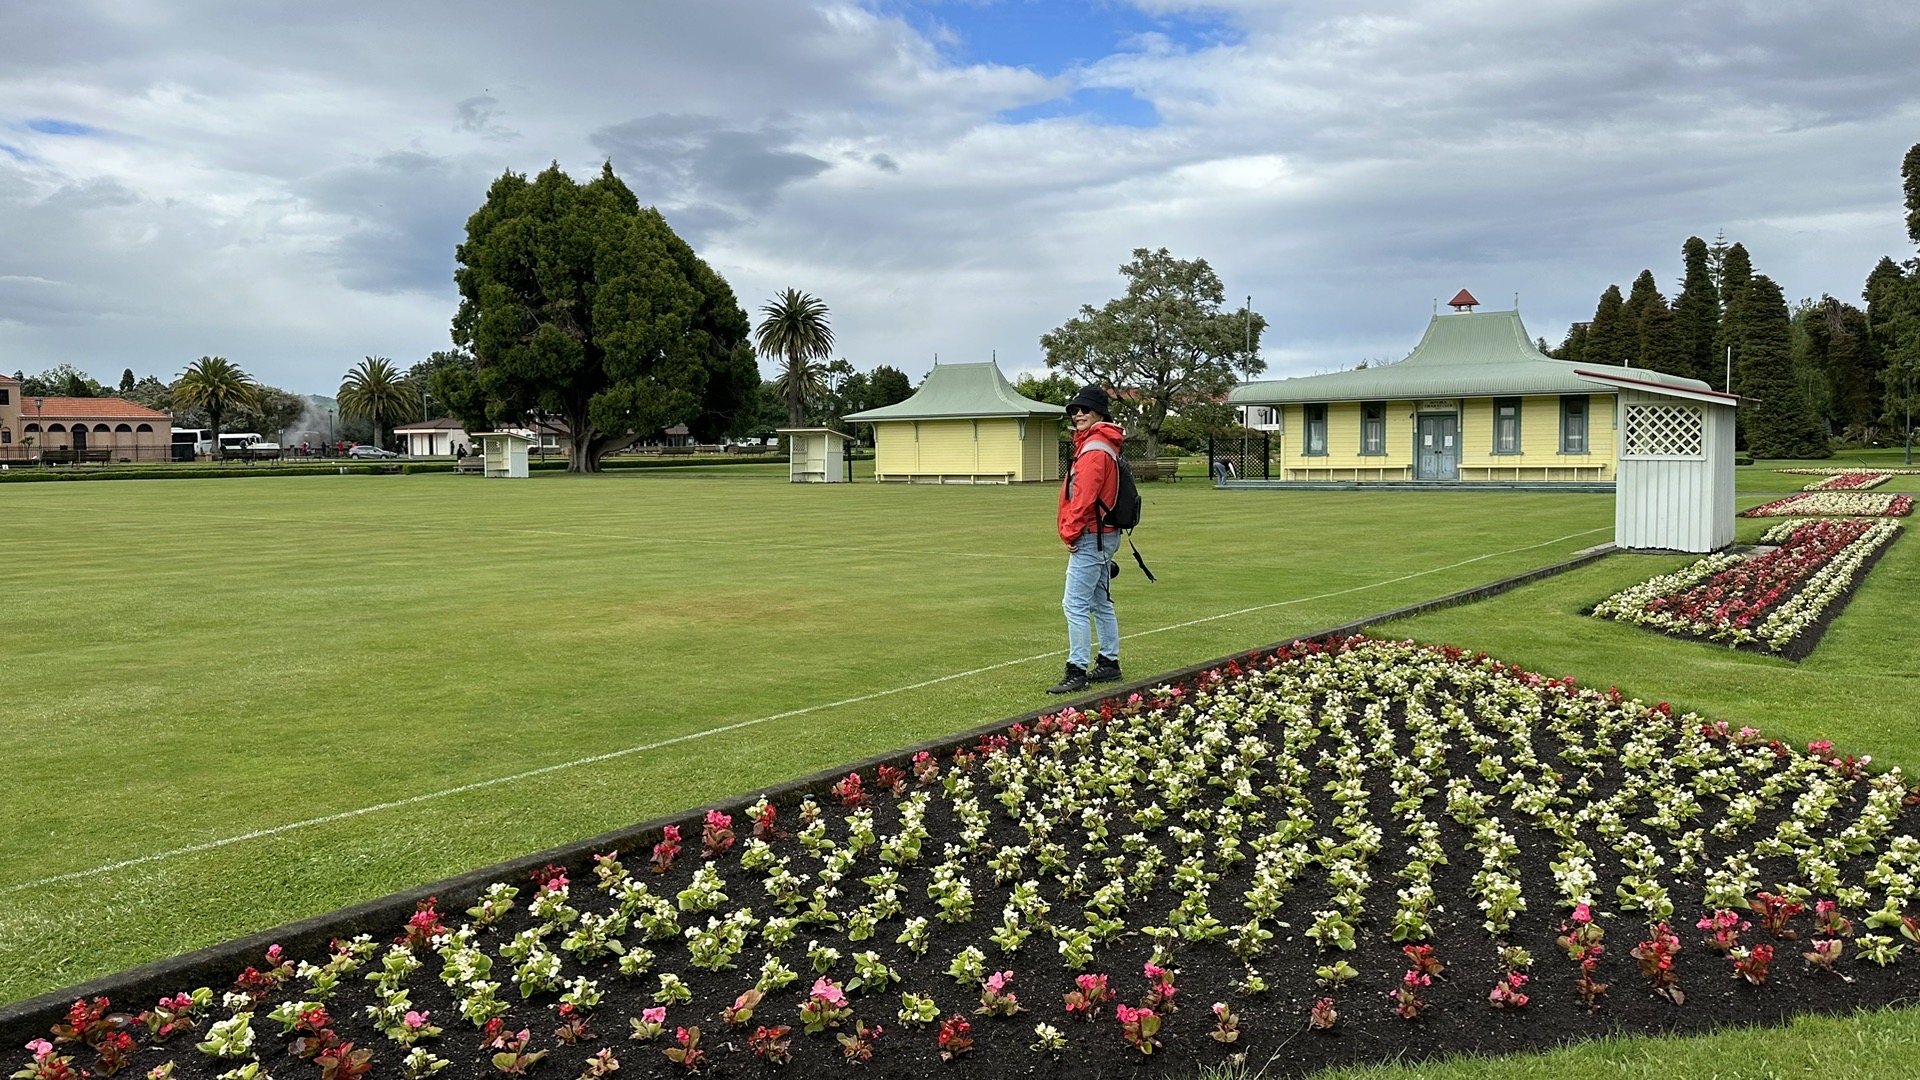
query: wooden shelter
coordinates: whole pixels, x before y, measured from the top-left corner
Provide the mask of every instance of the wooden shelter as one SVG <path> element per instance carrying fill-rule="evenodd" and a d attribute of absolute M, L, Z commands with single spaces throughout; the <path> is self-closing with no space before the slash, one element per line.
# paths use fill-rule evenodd
<path fill-rule="evenodd" d="M 1615 480 L 1619 433 L 1618 386 L 1587 377 L 1581 364 L 1552 358 L 1539 351 L 1516 311 L 1474 312 L 1475 299 L 1464 290 L 1452 300 L 1456 313 L 1434 315 L 1414 352 L 1401 362 L 1313 376 L 1245 383 L 1229 394 L 1231 405 L 1278 410 L 1274 479 L 1285 482 L 1323 481 L 1577 486 L 1608 491 Z M 1704 382 L 1641 369 L 1619 369 L 1647 392 L 1713 394 Z"/>
<path fill-rule="evenodd" d="M 1018 395 L 993 362 L 962 364 L 936 364 L 919 389 L 906 401 L 845 416 L 846 421 L 874 424 L 876 447 L 876 479 L 885 482 L 987 484 L 1054 481 L 1060 478 L 1059 436 L 1065 408 Z"/>
<path fill-rule="evenodd" d="M 777 429 L 776 433 L 788 437 L 790 465 L 790 483 L 837 483 L 846 480 L 845 445 L 851 437 L 831 427 Z"/>

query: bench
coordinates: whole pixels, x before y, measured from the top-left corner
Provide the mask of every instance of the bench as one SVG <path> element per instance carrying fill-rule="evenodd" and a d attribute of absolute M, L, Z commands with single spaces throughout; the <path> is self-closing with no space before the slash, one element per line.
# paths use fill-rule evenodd
<path fill-rule="evenodd" d="M 484 472 L 484 455 L 470 455 L 464 458 L 457 460 L 452 471 L 456 474 L 471 474 L 478 475 Z"/>
<path fill-rule="evenodd" d="M 60 448 L 41 450 L 40 460 L 45 464 L 108 463 L 113 452 L 109 449 L 71 449 Z"/>
<path fill-rule="evenodd" d="M 1158 460 L 1129 462 L 1136 482 L 1147 481 L 1178 480 L 1177 468 L 1179 463 L 1177 459 L 1156 459 Z"/>

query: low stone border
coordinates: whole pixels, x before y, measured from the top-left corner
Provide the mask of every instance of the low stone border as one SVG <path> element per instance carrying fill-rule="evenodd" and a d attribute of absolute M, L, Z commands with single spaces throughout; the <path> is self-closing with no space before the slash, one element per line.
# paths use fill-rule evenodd
<path fill-rule="evenodd" d="M 1593 563 L 1617 550 L 1610 543 L 1585 551 L 1565 561 L 1455 593 L 1119 685 L 955 734 L 843 764 L 794 780 L 460 874 L 456 876 L 89 981 L 0 1008 L 0 1046 L 17 1046 L 44 1035 L 76 998 L 111 997 L 119 1009 L 137 1011 L 161 996 L 205 986 L 223 990 L 238 972 L 256 962 L 270 944 L 279 943 L 293 956 L 320 953 L 332 938 L 368 933 L 385 936 L 406 922 L 420 901 L 437 895 L 442 911 L 460 911 L 471 905 L 486 886 L 497 881 L 519 879 L 547 864 L 586 867 L 593 854 L 613 849 L 646 850 L 660 839 L 665 825 L 702 821 L 708 809 L 739 816 L 762 794 L 782 806 L 809 794 L 821 794 L 851 771 L 868 774 L 881 765 L 908 766 L 914 754 L 923 750 L 939 754 L 1070 707 L 1094 709 L 1102 702 L 1161 685 L 1189 680 L 1206 671 L 1296 642 L 1352 636 L 1366 627 L 1482 600 Z"/>

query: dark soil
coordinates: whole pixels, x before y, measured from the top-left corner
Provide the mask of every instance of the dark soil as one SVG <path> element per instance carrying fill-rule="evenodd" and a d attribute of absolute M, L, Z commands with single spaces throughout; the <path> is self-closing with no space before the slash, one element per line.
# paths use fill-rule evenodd
<path fill-rule="evenodd" d="M 1331 959 L 1301 934 L 1331 894 L 1323 872 L 1311 866 L 1299 876 L 1259 970 L 1272 989 L 1255 998 L 1233 996 L 1246 967 L 1219 941 L 1177 947 L 1178 1011 L 1166 1017 L 1159 1051 L 1146 1058 L 1123 1042 L 1110 1007 L 1092 1024 L 1069 1019 L 1060 1002 L 1074 984 L 1049 935 L 1039 930 L 1011 957 L 989 940 L 1009 892 L 978 857 L 966 867 L 976 898 L 972 923 L 942 923 L 925 890 L 943 843 L 961 830 L 936 784 L 925 857 L 901 873 L 905 917 L 927 916 L 935 943 L 922 960 L 894 943 L 903 919 L 889 919 L 872 939 L 853 943 L 831 928 L 808 927 L 778 953 L 802 978 L 763 1001 L 753 1023 L 793 1025 L 792 1062 L 777 1073 L 802 1076 L 843 1075 L 848 1066 L 831 1036 L 801 1037 L 795 1013 L 814 977 L 805 954 L 810 937 L 838 948 L 844 957 L 830 975 L 843 982 L 852 975 L 852 953 L 875 949 L 904 979 L 883 993 L 852 998 L 857 1017 L 884 1027 L 867 1070 L 883 1077 L 1123 1077 L 1190 1074 L 1195 1067 L 1245 1053 L 1250 1066 L 1276 1058 L 1267 1075 L 1298 1075 L 1336 1064 L 1541 1049 L 1612 1033 L 1700 1032 L 1723 1026 L 1779 1023 L 1798 1013 L 1836 1013 L 1906 1001 L 1920 991 L 1920 959 L 1911 948 L 1886 969 L 1861 961 L 1850 946 L 1837 974 L 1809 970 L 1800 958 L 1802 942 L 1777 941 L 1773 980 L 1759 989 L 1738 982 L 1695 930 L 1703 877 L 1662 873 L 1674 897 L 1682 1007 L 1654 995 L 1628 955 L 1645 924 L 1610 901 L 1622 870 L 1617 856 L 1592 837 L 1608 936 L 1600 974 L 1613 988 L 1596 1011 L 1583 1008 L 1571 987 L 1577 969 L 1553 943 L 1562 918 L 1548 864 L 1558 857 L 1552 838 L 1500 802 L 1521 850 L 1517 866 L 1530 905 L 1505 939 L 1533 953 L 1531 1004 L 1514 1012 L 1489 1008 L 1486 994 L 1504 970 L 1467 888 L 1474 869 L 1468 831 L 1444 813 L 1445 794 L 1429 796 L 1424 808 L 1455 860 L 1432 877 L 1440 901 L 1431 939 L 1449 968 L 1427 993 L 1428 1011 L 1412 1022 L 1393 1013 L 1386 996 L 1408 966 L 1400 946 L 1387 937 L 1405 848 L 1381 766 L 1369 770 L 1371 820 L 1385 831 L 1356 952 L 1340 954 L 1362 974 L 1334 994 L 1341 1020 L 1330 1032 L 1306 1030 L 1307 1010 L 1324 995 L 1313 970 Z M 606 999 L 592 1014 L 593 1040 L 567 1046 L 554 1039 L 556 994 L 522 1001 L 496 948 L 528 925 L 532 883 L 514 882 L 522 889 L 510 916 L 482 934 L 512 1029 L 530 1028 L 533 1048 L 551 1051 L 530 1076 L 571 1080 L 603 1046 L 620 1057 L 619 1079 L 687 1075 L 661 1055 L 676 1025 L 699 1025 L 712 1077 L 761 1077 L 777 1072 L 746 1053 L 746 1029 L 727 1027 L 720 1010 L 753 984 L 765 949 L 755 935 L 733 970 L 713 974 L 689 966 L 685 948 L 671 940 L 646 943 L 660 956 L 651 973 L 631 982 L 619 976 L 613 956 L 583 965 L 567 952 L 565 976 L 597 979 Z M 446 1036 L 421 1044 L 452 1062 L 441 1080 L 498 1076 L 438 975 L 439 957 L 424 953 L 425 966 L 406 981 L 415 1008 L 430 1010 Z M 977 992 L 962 989 L 944 972 L 955 953 L 971 943 L 987 954 L 989 970 L 1014 970 L 1014 990 L 1029 1010 L 1013 1019 L 976 1016 Z M 405 1050 L 376 1031 L 361 1011 L 375 998 L 358 973 L 327 1006 L 339 1037 L 375 1050 L 373 1077 L 398 1077 Z M 943 1065 L 932 1027 L 908 1028 L 895 1020 L 902 989 L 933 996 L 944 1015 L 967 1013 L 973 1025 L 973 1051 Z M 292 1056 L 265 1013 L 280 1001 L 303 999 L 298 981 L 268 997 L 255 1015 L 256 1055 L 276 1080 L 320 1080 L 318 1066 Z M 679 974 L 694 991 L 693 1003 L 669 1008 L 667 1040 L 647 1045 L 627 1040 L 627 1019 L 649 1006 L 658 971 Z M 1150 944 L 1135 933 L 1099 950 L 1097 964 L 1124 1003 L 1141 997 Z M 233 1066 L 194 1051 L 202 1031 L 135 1054 L 125 1076 L 138 1076 L 171 1057 L 179 1080 L 211 1078 Z M 647 873 L 647 851 L 620 852 L 627 871 L 670 899 L 701 864 L 698 822 L 687 822 L 683 853 L 663 876 Z M 737 847 L 717 861 L 732 907 L 747 906 L 758 919 L 781 913 L 760 890 L 762 875 L 737 866 Z M 987 849 L 1026 843 L 1026 834 L 999 808 L 978 758 L 970 768 L 981 804 L 994 812 Z M 1239 922 L 1250 859 L 1226 869 L 1213 889 L 1213 912 L 1224 922 Z M 1706 866 L 1772 832 L 1789 814 L 1789 795 L 1731 842 L 1708 839 Z M 599 913 L 615 906 L 586 864 L 567 867 L 574 907 Z M 1164 875 L 1158 891 L 1126 913 L 1129 927 L 1163 921 L 1173 895 Z M 868 897 L 860 878 L 882 868 L 870 851 L 841 884 L 843 916 Z M 1037 874 L 1059 924 L 1077 925 L 1084 899 L 1065 898 L 1053 876 Z M 1241 1038 L 1231 1046 L 1211 1039 L 1213 1001 L 1227 1001 L 1240 1016 Z M 1057 1056 L 1028 1050 L 1040 1020 L 1065 1031 L 1071 1049 Z M 1474 774 L 1475 757 L 1456 740 L 1446 768 L 1486 792 L 1498 788 Z M 774 843 L 796 873 L 814 874 L 821 864 L 789 836 Z M 1830 832 L 1855 819 L 1866 785 L 1853 784 L 1828 819 Z M 876 792 L 875 828 L 882 839 L 898 830 L 898 801 Z M 1619 790 L 1624 772 L 1612 756 L 1594 774 L 1593 800 Z M 1792 859 L 1755 860 L 1768 883 L 1795 879 Z M 1542 726 L 1532 734 L 1541 761 L 1554 761 L 1562 745 Z M 1842 865 L 1843 879 L 1856 884 L 1877 855 L 1869 852 Z M 470 898 L 441 905 L 448 927 L 459 926 Z M 1695 827 L 1711 828 L 1725 804 L 1709 797 Z M 830 836 L 843 841 L 845 809 L 826 807 Z M 1322 793 L 1315 796 L 1322 831 L 1340 810 Z M 1907 806 L 1893 832 L 1914 832 L 1920 810 Z M 1173 839 L 1150 829 L 1172 866 L 1179 858 Z M 1224 789 L 1206 786 L 1196 801 L 1217 806 Z M 1 1073 L 24 1064 L 23 1052 L 8 1049 Z M 76 1066 L 92 1066 L 92 1053 L 69 1045 Z M 1381 691 L 1396 729 L 1405 710 Z M 797 827 L 796 806 L 783 805 L 780 824 Z M 1801 938 L 1813 936 L 1809 914 L 1794 921 Z M 1454 701 L 1472 717 L 1480 706 L 1462 694 Z M 1646 723 L 1681 724 L 1649 710 Z M 1750 945 L 1767 940 L 1757 928 L 1742 938 Z M 1075 848 L 1083 835 L 1062 826 Z M 744 844 L 749 822 L 734 822 Z"/>

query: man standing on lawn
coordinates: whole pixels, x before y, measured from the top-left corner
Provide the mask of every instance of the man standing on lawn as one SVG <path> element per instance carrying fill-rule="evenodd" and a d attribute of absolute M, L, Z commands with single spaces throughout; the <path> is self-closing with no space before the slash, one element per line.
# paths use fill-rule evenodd
<path fill-rule="evenodd" d="M 1075 452 L 1062 488 L 1057 511 L 1058 534 L 1069 550 L 1063 606 L 1068 626 L 1069 651 L 1063 679 L 1046 691 L 1052 695 L 1083 692 L 1090 684 L 1120 681 L 1119 630 L 1109 583 L 1120 532 L 1101 526 L 1100 515 L 1115 505 L 1119 483 L 1118 461 L 1124 433 L 1111 420 L 1110 396 L 1098 386 L 1086 386 L 1066 405 Z M 1100 653 L 1093 665 L 1093 636 L 1097 630 Z"/>

